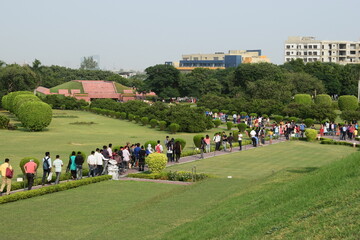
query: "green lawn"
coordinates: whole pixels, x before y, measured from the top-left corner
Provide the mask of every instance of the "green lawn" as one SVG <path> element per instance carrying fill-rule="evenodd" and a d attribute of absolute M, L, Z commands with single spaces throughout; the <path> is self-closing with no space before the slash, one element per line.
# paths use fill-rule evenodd
<path fill-rule="evenodd" d="M 74 89 L 80 89 L 80 93 L 84 93 L 83 87 L 81 83 L 81 82 L 74 81 L 70 81 L 54 87 L 50 89 L 50 92 L 54 93 L 58 93 L 58 90 L 61 89 L 69 89 L 67 90 Z"/>
<path fill-rule="evenodd" d="M 356 152 L 346 160 L 338 161 L 341 157 L 354 153 L 353 148 L 342 146 L 329 146 L 299 142 L 289 142 L 232 154 L 228 157 L 218 157 L 213 160 L 235 166 L 242 161 L 244 154 L 248 154 L 249 164 L 247 170 L 237 167 L 231 174 L 236 178 L 229 179 L 225 177 L 230 168 L 224 164 L 217 165 L 218 177 L 188 186 L 183 186 L 154 183 L 123 181 L 113 181 L 98 183 L 66 191 L 0 205 L 0 210 L 4 216 L 10 216 L 6 221 L 6 227 L 2 228 L 1 237 L 5 239 L 21 239 L 25 235 L 31 239 L 72 239 L 307 239 L 357 239 L 355 234 L 360 232 L 359 183 L 360 177 L 359 161 L 360 153 Z M 205 173 L 208 166 L 211 171 L 210 159 L 201 160 Z M 285 153 L 299 153 L 299 158 L 293 154 L 284 158 Z M 268 168 L 277 170 L 273 175 Z M 314 156 L 317 148 L 318 155 Z M 199 161 L 196 166 L 201 166 Z"/>
<path fill-rule="evenodd" d="M 167 135 L 171 137 L 185 139 L 187 143 L 186 148 L 193 147 L 193 136 L 196 134 L 185 133 L 171 134 L 165 131 L 161 131 L 125 120 L 114 119 L 83 111 L 53 110 L 54 117 L 49 127 L 42 132 L 31 132 L 21 129 L 14 131 L 0 129 L 0 135 L 2 140 L 0 146 L 0 162 L 3 162 L 4 158 L 9 158 L 12 164 L 15 168 L 16 173 L 20 173 L 18 164 L 23 157 L 35 157 L 41 159 L 46 151 L 51 152 L 53 159 L 58 153 L 63 161 L 67 162 L 70 151 L 83 151 L 88 154 L 97 147 L 101 147 L 110 143 L 114 146 L 124 145 L 128 142 L 133 143 L 144 143 L 149 140 L 160 140 L 162 145 Z M 73 122 L 93 122 L 96 124 L 88 125 L 74 125 Z M 212 134 L 217 130 L 213 129 L 205 133 Z M 12 118 L 13 123 L 16 119 Z"/>

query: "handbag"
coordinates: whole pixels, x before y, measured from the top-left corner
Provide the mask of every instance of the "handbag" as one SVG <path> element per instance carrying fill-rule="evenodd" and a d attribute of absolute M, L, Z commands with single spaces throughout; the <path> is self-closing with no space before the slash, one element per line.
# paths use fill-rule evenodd
<path fill-rule="evenodd" d="M 13 178 L 13 176 L 14 170 L 11 170 L 8 166 L 6 169 L 6 178 L 11 178 L 9 179 Z"/>
<path fill-rule="evenodd" d="M 52 179 L 53 172 L 50 172 L 47 178 L 47 180 L 49 183 Z"/>

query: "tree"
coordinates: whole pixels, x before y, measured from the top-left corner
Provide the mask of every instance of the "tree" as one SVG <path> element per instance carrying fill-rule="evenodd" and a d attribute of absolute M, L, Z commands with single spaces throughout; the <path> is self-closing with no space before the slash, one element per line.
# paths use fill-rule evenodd
<path fill-rule="evenodd" d="M 159 97 L 165 99 L 165 98 L 180 97 L 179 87 L 180 77 L 180 72 L 175 67 L 168 65 L 156 65 L 151 67 L 146 68 L 145 71 L 147 73 L 147 77 L 144 81 L 145 86 L 143 87 L 148 91 L 154 91 Z"/>
<path fill-rule="evenodd" d="M 97 69 L 99 68 L 98 63 L 97 61 L 93 59 L 93 56 L 89 56 L 91 57 L 84 57 L 81 63 L 80 69 L 86 69 L 90 70 Z"/>
<path fill-rule="evenodd" d="M 27 66 L 20 66 L 16 64 L 10 64 L 12 65 L 7 65 L 1 69 L 0 74 L 0 89 L 7 93 L 15 91 L 27 90 L 32 91 L 36 88 L 37 80 L 36 74 Z"/>
<path fill-rule="evenodd" d="M 315 77 L 310 75 L 310 74 L 302 72 L 296 72 L 292 73 L 285 73 L 285 78 L 293 85 L 292 94 L 293 95 L 301 93 L 313 95 L 316 93 L 316 94 L 320 94 L 325 92 L 325 88 L 323 82 Z"/>

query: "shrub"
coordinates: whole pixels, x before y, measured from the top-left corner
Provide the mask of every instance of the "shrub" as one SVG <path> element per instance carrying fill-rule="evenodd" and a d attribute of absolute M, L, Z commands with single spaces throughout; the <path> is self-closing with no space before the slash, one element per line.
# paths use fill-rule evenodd
<path fill-rule="evenodd" d="M 10 120 L 7 116 L 1 115 L 0 116 L 0 129 L 4 129 L 8 128 L 8 127 Z"/>
<path fill-rule="evenodd" d="M 24 165 L 32 159 L 33 159 L 36 164 L 37 164 L 37 168 L 40 169 L 38 168 L 42 168 L 42 165 L 40 165 L 40 161 L 36 158 L 30 157 L 26 157 L 24 158 L 20 161 L 19 166 L 20 168 L 24 175 L 25 173 Z"/>
<path fill-rule="evenodd" d="M 158 124 L 161 131 L 165 130 L 166 126 L 166 121 L 159 121 Z"/>
<path fill-rule="evenodd" d="M 247 112 L 242 111 L 241 113 L 240 111 L 240 115 L 244 117 L 247 115 Z"/>
<path fill-rule="evenodd" d="M 328 105 L 332 105 L 332 100 L 330 96 L 326 94 L 320 94 L 316 96 L 315 101 L 316 104 Z"/>
<path fill-rule="evenodd" d="M 121 117 L 121 113 L 120 112 L 116 112 L 115 114 L 115 118 L 118 119 L 122 118 Z"/>
<path fill-rule="evenodd" d="M 239 131 L 233 131 L 234 142 L 236 143 L 238 140 Z"/>
<path fill-rule="evenodd" d="M 306 137 L 307 141 L 315 141 L 317 136 L 317 131 L 313 129 L 306 129 L 305 132 Z"/>
<path fill-rule="evenodd" d="M 205 135 L 199 134 L 197 136 L 196 134 L 193 138 L 194 145 L 198 148 L 200 147 L 201 142 L 201 138 L 206 136 L 203 136 Z"/>
<path fill-rule="evenodd" d="M 180 125 L 175 123 L 173 123 L 169 125 L 169 128 L 170 132 L 174 134 L 175 133 L 178 131 L 179 131 L 180 127 Z"/>
<path fill-rule="evenodd" d="M 220 126 L 221 124 L 221 120 L 219 119 L 215 119 L 214 121 L 213 119 L 213 123 L 216 128 Z"/>
<path fill-rule="evenodd" d="M 226 123 L 227 127 L 227 130 L 231 130 L 231 129 L 233 126 L 233 122 L 228 122 Z"/>
<path fill-rule="evenodd" d="M 344 110 L 340 115 L 340 117 L 344 120 L 346 120 L 348 122 L 354 122 L 359 120 L 360 118 L 360 112 L 358 111 L 348 110 Z"/>
<path fill-rule="evenodd" d="M 267 114 L 263 114 L 262 117 L 266 119 L 269 117 Z"/>
<path fill-rule="evenodd" d="M 135 116 L 133 114 L 129 114 L 128 116 L 128 120 L 131 121 L 133 121 Z"/>
<path fill-rule="evenodd" d="M 332 108 L 336 110 L 339 110 L 338 102 L 337 101 L 333 101 L 331 105 Z"/>
<path fill-rule="evenodd" d="M 126 120 L 126 115 L 128 115 L 124 112 L 121 112 L 120 114 L 120 118 L 124 120 L 125 118 Z"/>
<path fill-rule="evenodd" d="M 215 113 L 219 113 L 219 110 L 217 109 L 213 109 L 212 112 Z"/>
<path fill-rule="evenodd" d="M 158 120 L 154 119 L 152 119 L 151 118 L 150 123 L 151 128 L 155 128 L 158 124 Z"/>
<path fill-rule="evenodd" d="M 30 130 L 36 131 L 40 131 L 47 127 L 51 122 L 52 118 L 52 111 L 51 107 L 47 104 L 43 102 L 26 102 L 20 106 L 19 111 L 19 118 L 21 121 L 24 127 Z"/>
<path fill-rule="evenodd" d="M 342 111 L 353 111 L 357 110 L 358 106 L 358 101 L 356 97 L 351 95 L 344 95 L 339 97 L 338 102 L 339 109 Z"/>
<path fill-rule="evenodd" d="M 294 101 L 299 104 L 310 105 L 311 105 L 312 101 L 312 99 L 310 95 L 308 94 L 296 94 L 294 97 Z"/>
<path fill-rule="evenodd" d="M 141 122 L 140 121 L 140 117 L 136 115 L 135 117 L 134 115 L 134 121 L 137 123 Z"/>
<path fill-rule="evenodd" d="M 157 144 L 157 142 L 152 140 L 148 140 L 150 141 L 146 141 L 144 144 L 144 146 L 145 150 L 148 146 L 148 144 L 151 144 L 151 146 L 154 150 L 155 148 L 155 147 Z"/>
<path fill-rule="evenodd" d="M 150 171 L 153 172 L 161 172 L 166 166 L 167 162 L 167 158 L 165 154 L 157 153 L 152 153 L 146 158 L 146 162 L 148 166 Z"/>
<path fill-rule="evenodd" d="M 224 113 L 225 114 L 226 114 L 230 111 L 226 110 L 221 110 L 220 112 Z"/>
<path fill-rule="evenodd" d="M 28 101 L 41 101 L 38 97 L 32 94 L 21 94 L 16 96 L 13 101 L 13 112 L 17 115 L 18 115 L 20 106 L 24 103 Z"/>
<path fill-rule="evenodd" d="M 298 120 L 298 118 L 296 117 L 289 117 L 288 119 L 291 123 L 292 121 L 296 123 Z"/>
<path fill-rule="evenodd" d="M 257 117 L 259 115 L 256 113 L 250 113 L 250 115 L 248 116 L 253 117 Z"/>
<path fill-rule="evenodd" d="M 142 125 L 146 126 L 149 122 L 149 118 L 147 117 L 142 117 L 141 120 Z"/>
<path fill-rule="evenodd" d="M 273 118 L 277 123 L 279 123 L 283 120 L 283 116 L 279 115 L 274 115 Z"/>
<path fill-rule="evenodd" d="M 2 105 L 2 106 L 5 110 L 9 110 L 8 107 L 8 95 L 4 95 L 6 96 L 3 96 L 1 101 Z"/>
<path fill-rule="evenodd" d="M 10 112 L 14 112 L 13 109 L 14 100 L 16 96 L 24 94 L 33 94 L 32 92 L 28 91 L 15 91 L 17 92 L 12 92 L 7 95 L 8 96 L 6 100 L 7 100 L 7 110 L 12 111 Z"/>
<path fill-rule="evenodd" d="M 236 111 L 232 111 L 231 114 L 233 115 L 238 113 Z"/>
<path fill-rule="evenodd" d="M 177 142 L 178 140 L 182 148 L 182 150 L 184 150 L 186 145 L 186 141 L 184 139 L 180 138 L 177 138 L 173 141 Z"/>
<path fill-rule="evenodd" d="M 314 124 L 314 119 L 308 118 L 307 117 L 304 121 L 304 123 L 308 129 L 309 128 Z"/>
<path fill-rule="evenodd" d="M 237 125 L 237 126 L 240 132 L 244 132 L 246 130 L 247 126 L 248 125 L 244 123 L 240 123 L 238 124 Z"/>

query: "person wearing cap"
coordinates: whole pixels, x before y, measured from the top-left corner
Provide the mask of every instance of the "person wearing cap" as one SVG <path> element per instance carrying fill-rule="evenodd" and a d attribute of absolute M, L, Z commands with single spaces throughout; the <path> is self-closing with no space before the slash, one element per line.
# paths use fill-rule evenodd
<path fill-rule="evenodd" d="M 6 169 L 9 168 L 10 168 L 11 171 L 13 169 L 11 165 L 9 163 L 10 160 L 7 158 L 6 158 L 4 163 L 0 165 L 0 170 L 2 178 L 2 184 L 0 190 L 0 197 L 2 194 L 3 189 L 4 190 L 6 184 L 7 186 L 6 196 L 10 194 L 11 186 L 11 178 L 7 178 L 6 175 Z"/>
<path fill-rule="evenodd" d="M 31 190 L 32 187 L 34 182 L 34 177 L 37 169 L 37 165 L 34 161 L 33 159 L 29 159 L 31 160 L 25 164 L 24 167 L 24 168 L 26 175 L 28 183 L 28 190 Z"/>

